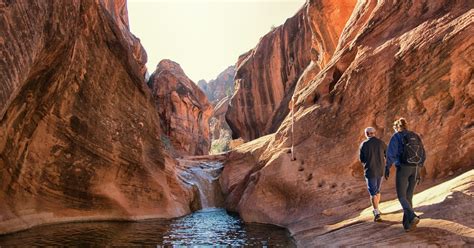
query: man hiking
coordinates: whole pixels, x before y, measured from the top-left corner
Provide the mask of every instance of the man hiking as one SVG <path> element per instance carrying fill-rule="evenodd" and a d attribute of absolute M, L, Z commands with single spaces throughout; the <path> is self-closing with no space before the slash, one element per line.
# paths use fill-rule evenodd
<path fill-rule="evenodd" d="M 372 206 L 373 207 L 374 221 L 377 222 L 382 220 L 380 216 L 381 214 L 378 208 L 381 196 L 380 191 L 381 184 L 383 175 L 384 175 L 385 154 L 387 146 L 383 141 L 375 137 L 376 131 L 373 127 L 367 127 L 364 131 L 367 139 L 361 143 L 359 153 L 359 158 L 364 168 L 366 180 Z"/>
<path fill-rule="evenodd" d="M 403 227 L 407 232 L 415 229 L 420 220 L 420 219 L 415 213 L 413 207 L 412 200 L 415 187 L 415 183 L 419 183 L 421 179 L 417 169 L 423 165 L 426 158 L 424 148 L 420 138 L 416 133 L 407 130 L 407 121 L 403 118 L 401 118 L 394 122 L 394 126 L 395 134 L 392 136 L 388 146 L 387 157 L 385 172 L 385 179 L 388 180 L 390 168 L 394 163 L 396 167 L 396 188 L 398 200 L 402 206 L 404 214 L 403 217 Z"/>

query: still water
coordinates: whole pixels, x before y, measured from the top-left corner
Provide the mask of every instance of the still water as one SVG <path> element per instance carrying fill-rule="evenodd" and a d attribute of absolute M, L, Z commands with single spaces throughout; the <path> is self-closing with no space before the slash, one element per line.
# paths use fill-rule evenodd
<path fill-rule="evenodd" d="M 28 230 L 0 237 L 0 247 L 7 246 L 122 246 L 155 246 L 171 247 L 194 246 L 243 246 L 266 247 L 295 247 L 285 229 L 269 225 L 251 224 L 245 224 L 237 215 L 230 215 L 223 209 L 212 208 L 199 211 L 187 216 L 171 220 L 151 220 L 136 222 L 95 222 L 60 224 L 36 227 Z"/>

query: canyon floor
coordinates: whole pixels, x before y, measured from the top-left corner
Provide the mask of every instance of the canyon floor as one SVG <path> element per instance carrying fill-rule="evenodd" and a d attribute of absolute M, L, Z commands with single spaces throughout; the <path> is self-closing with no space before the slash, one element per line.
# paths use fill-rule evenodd
<path fill-rule="evenodd" d="M 422 219 L 414 231 L 406 233 L 401 224 L 403 212 L 397 199 L 382 202 L 380 208 L 382 212 L 383 222 L 377 223 L 373 222 L 373 216 L 370 208 L 364 209 L 358 216 L 332 225 L 320 226 L 311 226 L 311 223 L 318 221 L 310 218 L 304 222 L 295 224 L 290 230 L 297 241 L 298 247 L 332 246 L 412 246 L 420 247 L 433 246 L 457 247 L 474 245 L 474 210 L 473 206 L 474 184 L 474 170 L 471 170 L 452 179 L 424 190 L 416 194 L 413 199 L 415 210 Z"/>

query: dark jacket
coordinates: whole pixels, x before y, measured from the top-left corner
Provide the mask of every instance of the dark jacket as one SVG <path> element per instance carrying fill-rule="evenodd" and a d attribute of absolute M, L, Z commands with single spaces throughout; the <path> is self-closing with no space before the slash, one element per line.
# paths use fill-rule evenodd
<path fill-rule="evenodd" d="M 365 175 L 366 178 L 383 177 L 384 173 L 385 156 L 387 147 L 385 143 L 381 140 L 375 137 L 371 137 L 361 143 L 360 148 L 359 154 L 359 158 L 362 163 L 364 167 Z"/>
<path fill-rule="evenodd" d="M 386 169 L 388 169 L 388 171 L 393 163 L 396 167 L 400 167 L 402 163 L 401 159 L 403 152 L 403 138 L 406 134 L 407 131 L 401 131 L 403 132 L 398 132 L 394 133 L 390 140 L 387 152 Z M 423 159 L 422 164 L 423 164 L 427 157 L 423 156 Z M 424 151 L 424 147 L 423 150 L 423 154 L 425 154 Z"/>

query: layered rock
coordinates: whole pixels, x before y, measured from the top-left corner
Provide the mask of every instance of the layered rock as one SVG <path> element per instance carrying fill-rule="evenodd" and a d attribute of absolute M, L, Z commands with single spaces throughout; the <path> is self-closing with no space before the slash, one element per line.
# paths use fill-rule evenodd
<path fill-rule="evenodd" d="M 152 90 L 161 120 L 161 126 L 164 133 L 170 144 L 169 148 L 182 155 L 203 155 L 208 154 L 210 145 L 209 120 L 213 111 L 212 105 L 208 102 L 207 98 L 197 85 L 186 76 L 180 65 L 170 60 L 162 60 L 157 66 L 156 70 L 151 76 L 148 85 Z"/>
<path fill-rule="evenodd" d="M 147 72 L 146 64 L 147 60 L 147 55 L 145 50 L 142 46 L 139 39 L 130 32 L 128 13 L 127 4 L 127 0 L 100 0 L 101 6 L 105 7 L 105 8 L 114 20 L 116 24 L 119 28 L 120 35 L 125 39 L 126 39 L 134 58 L 138 62 L 140 69 L 140 73 L 142 77 L 145 77 Z"/>
<path fill-rule="evenodd" d="M 248 141 L 269 133 L 274 132 L 288 112 L 287 107 L 289 99 L 299 77 L 310 61 L 311 33 L 306 13 L 306 9 L 302 8 L 294 17 L 288 19 L 285 23 L 263 37 L 255 48 L 240 57 L 238 61 L 235 77 L 236 91 L 232 97 L 226 117 L 227 122 L 232 130 L 233 138 L 242 138 Z"/>
<path fill-rule="evenodd" d="M 363 129 L 368 126 L 376 127 L 380 137 L 387 142 L 392 134 L 391 124 L 396 118 L 405 117 L 409 123 L 409 128 L 421 134 L 427 153 L 424 176 L 427 180 L 422 188 L 444 181 L 449 175 L 456 175 L 473 168 L 474 154 L 474 118 L 472 78 L 472 61 L 474 5 L 471 1 L 374 1 L 359 1 L 340 36 L 334 53 L 323 63 L 320 71 L 316 72 L 308 67 L 300 79 L 295 93 L 294 132 L 292 136 L 291 116 L 287 116 L 275 134 L 260 138 L 232 152 L 224 168 L 221 184 L 226 196 L 227 208 L 237 210 L 245 221 L 271 223 L 289 227 L 291 232 L 311 238 L 331 231 L 332 225 L 357 216 L 368 206 L 367 194 L 361 166 L 357 156 L 359 143 L 364 139 Z M 393 170 L 392 177 L 383 186 L 382 199 L 395 198 Z M 310 1 L 310 5 L 321 6 L 333 1 Z M 293 143 L 296 160 L 291 159 L 290 148 Z M 430 241 L 425 236 L 424 244 Z"/>
<path fill-rule="evenodd" d="M 208 98 L 209 101 L 216 105 L 220 101 L 226 97 L 232 96 L 234 89 L 234 84 L 235 66 L 229 66 L 214 79 L 207 82 L 204 80 L 199 80 L 197 85 L 201 88 Z"/>
<path fill-rule="evenodd" d="M 235 75 L 235 91 L 231 99 L 229 109 L 225 119 L 232 131 L 233 139 L 242 138 L 245 142 L 276 131 L 284 118 L 288 113 L 288 105 L 298 81 L 303 72 L 306 78 L 313 76 L 327 63 L 329 58 L 335 50 L 340 35 L 346 21 L 349 17 L 355 4 L 355 0 L 351 1 L 311 1 L 304 5 L 294 17 L 288 19 L 285 24 L 273 30 L 262 38 L 256 47 L 239 58 Z M 210 86 L 201 82 L 202 87 L 208 91 Z"/>
<path fill-rule="evenodd" d="M 232 138 L 230 128 L 226 121 L 225 117 L 228 107 L 230 98 L 234 91 L 234 84 L 235 66 L 231 66 L 219 74 L 215 80 L 211 80 L 208 84 L 205 80 L 199 80 L 198 85 L 203 91 L 214 106 L 214 111 L 209 121 L 211 136 L 211 153 L 218 153 L 226 151 L 229 149 L 229 144 Z"/>
<path fill-rule="evenodd" d="M 227 112 L 229 104 L 230 97 L 226 96 L 218 102 L 215 105 L 213 114 L 210 120 L 210 126 L 212 142 L 211 147 L 211 153 L 215 154 L 216 153 L 224 152 L 229 150 L 229 145 L 232 139 L 232 132 L 229 126 L 226 121 L 225 116 Z"/>
<path fill-rule="evenodd" d="M 0 234 L 48 222 L 94 219 L 133 219 L 151 217 L 175 217 L 189 213 L 193 194 L 182 185 L 175 172 L 175 161 L 161 151 L 159 118 L 151 95 L 143 80 L 143 68 L 146 58 L 141 47 L 129 32 L 122 11 L 111 11 L 125 8 L 124 2 L 114 1 L 20 1 L 5 1 L 0 6 L 0 25 L 2 32 L 0 39 L 0 51 L 3 55 L 0 64 L 1 81 L 0 90 Z"/>

